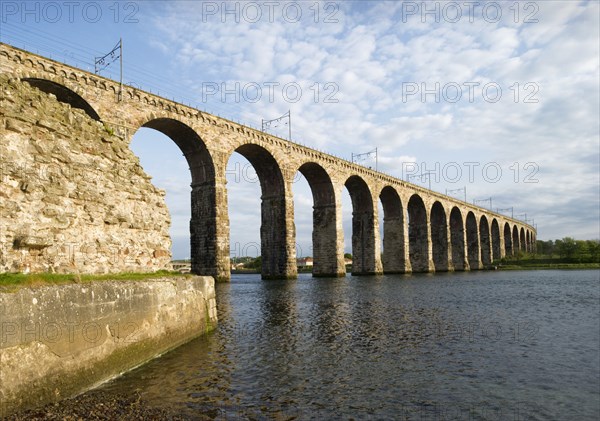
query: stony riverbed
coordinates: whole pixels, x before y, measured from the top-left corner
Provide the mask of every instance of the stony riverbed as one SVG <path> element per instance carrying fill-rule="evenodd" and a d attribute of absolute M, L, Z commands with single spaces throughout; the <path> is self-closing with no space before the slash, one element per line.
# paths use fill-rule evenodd
<path fill-rule="evenodd" d="M 189 417 L 161 409 L 149 407 L 140 399 L 139 395 L 125 396 L 117 395 L 96 391 L 92 391 L 85 394 L 53 404 L 49 404 L 41 408 L 24 411 L 4 418 L 8 421 L 41 420 L 63 420 L 67 421 L 82 420 L 171 420 L 175 421 L 182 420 L 189 420 Z M 214 418 L 198 414 L 195 420 L 209 420 Z"/>

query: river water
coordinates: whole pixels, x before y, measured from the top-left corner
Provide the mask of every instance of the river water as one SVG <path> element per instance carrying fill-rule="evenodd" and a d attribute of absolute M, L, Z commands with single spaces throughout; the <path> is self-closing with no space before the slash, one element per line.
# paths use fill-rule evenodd
<path fill-rule="evenodd" d="M 146 403 L 194 418 L 234 419 L 409 420 L 600 420 L 600 271 L 513 271 L 333 278 L 316 279 L 304 274 L 294 281 L 261 281 L 258 275 L 234 275 L 230 284 L 217 284 L 219 325 L 216 331 L 191 342 L 101 387 L 104 392 L 124 394 L 139 393 Z"/>

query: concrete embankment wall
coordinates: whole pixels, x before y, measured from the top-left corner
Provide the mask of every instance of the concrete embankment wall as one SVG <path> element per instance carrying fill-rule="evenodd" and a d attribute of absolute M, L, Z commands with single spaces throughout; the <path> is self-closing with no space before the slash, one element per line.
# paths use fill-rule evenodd
<path fill-rule="evenodd" d="M 0 416 L 5 416 L 17 410 L 34 407 L 78 394 L 212 329 L 217 323 L 214 278 L 199 276 L 138 281 L 106 281 L 20 289 L 13 293 L 0 293 Z"/>

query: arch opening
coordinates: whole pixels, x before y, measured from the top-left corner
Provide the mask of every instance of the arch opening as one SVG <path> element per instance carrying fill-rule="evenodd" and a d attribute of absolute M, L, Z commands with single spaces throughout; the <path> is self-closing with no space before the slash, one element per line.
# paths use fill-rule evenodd
<path fill-rule="evenodd" d="M 212 158 L 209 153 L 203 141 L 197 133 L 191 128 L 185 124 L 176 120 L 168 118 L 157 118 L 146 122 L 141 127 L 154 129 L 164 134 L 173 140 L 182 152 L 188 163 L 190 170 L 192 180 L 192 184 L 214 183 L 215 175 L 215 169 Z"/>
<path fill-rule="evenodd" d="M 485 215 L 482 215 L 480 219 L 479 228 L 479 234 L 481 254 L 481 260 L 484 267 L 491 265 L 492 261 L 492 248 L 490 231 L 490 227 L 487 219 Z"/>
<path fill-rule="evenodd" d="M 448 246 L 448 228 L 446 216 L 446 212 L 440 202 L 436 201 L 431 208 L 431 217 L 430 215 L 431 229 L 432 255 L 436 271 L 449 271 Z"/>
<path fill-rule="evenodd" d="M 496 261 L 500 260 L 502 256 L 501 251 L 500 234 L 500 230 L 499 226 L 498 221 L 494 218 L 492 222 L 491 229 L 492 256 L 492 261 Z"/>
<path fill-rule="evenodd" d="M 512 256 L 513 254 L 513 245 L 510 226 L 508 222 L 506 222 L 504 226 L 504 235 L 505 255 L 508 256 Z"/>
<path fill-rule="evenodd" d="M 481 261 L 480 248 L 477 221 L 472 211 L 467 214 L 466 222 L 467 252 L 470 269 L 480 269 L 481 265 L 480 263 Z"/>
<path fill-rule="evenodd" d="M 379 196 L 383 211 L 383 237 L 382 242 L 383 246 L 382 255 L 382 263 L 384 273 L 405 273 L 409 270 L 406 259 L 405 251 L 404 216 L 404 212 L 401 200 L 396 190 L 390 186 L 386 186 L 382 190 Z"/>
<path fill-rule="evenodd" d="M 457 207 L 453 207 L 450 214 L 450 229 L 451 237 L 452 259 L 452 263 L 455 270 L 469 270 L 469 266 L 465 253 L 465 233 L 462 215 L 460 211 Z"/>
<path fill-rule="evenodd" d="M 339 277 L 345 275 L 345 267 L 343 257 L 343 250 L 338 250 L 338 221 L 334 188 L 328 173 L 318 164 L 309 162 L 302 165 L 298 170 L 306 179 L 311 190 L 313 206 L 312 219 L 312 274 L 316 277 Z"/>
<path fill-rule="evenodd" d="M 523 227 L 521 227 L 520 232 L 520 248 L 523 252 L 527 252 L 528 251 L 528 247 L 527 240 L 525 236 L 525 231 Z"/>
<path fill-rule="evenodd" d="M 226 189 L 227 205 L 224 214 L 227 218 L 229 231 L 226 233 L 230 248 L 229 252 L 232 272 L 239 269 L 256 270 L 260 273 L 262 264 L 260 232 L 261 208 L 261 190 L 259 180 L 254 168 L 248 160 L 240 154 L 233 152 L 227 161 L 225 174 L 227 190 Z"/>
<path fill-rule="evenodd" d="M 70 89 L 58 83 L 46 79 L 34 78 L 22 78 L 21 80 L 26 82 L 45 93 L 55 95 L 58 101 L 71 105 L 71 107 L 80 109 L 93 119 L 97 121 L 101 121 L 99 115 L 89 103 L 79 95 Z"/>
<path fill-rule="evenodd" d="M 374 208 L 371 193 L 365 181 L 358 176 L 354 175 L 346 179 L 345 186 L 350 196 L 352 204 L 352 275 L 372 275 L 380 272 L 381 265 L 377 251 L 376 241 Z"/>
<path fill-rule="evenodd" d="M 429 237 L 428 230 L 427 212 L 423 201 L 419 195 L 413 194 L 408 202 L 409 234 L 409 253 L 411 266 L 413 272 L 429 272 L 433 265 L 430 261 L 429 252 Z"/>
<path fill-rule="evenodd" d="M 519 234 L 518 229 L 516 225 L 513 226 L 512 239 L 513 251 L 513 255 L 517 255 L 521 250 L 520 245 Z"/>
<path fill-rule="evenodd" d="M 286 211 L 293 217 L 292 199 L 288 203 L 286 196 L 285 182 L 279 165 L 271 153 L 261 146 L 254 144 L 244 144 L 234 150 L 248 160 L 256 172 L 261 190 L 261 224 L 260 229 L 261 247 L 261 275 L 263 279 L 284 279 L 295 278 L 297 273 L 295 258 L 296 254 L 294 241 L 288 241 L 288 236 L 295 237 L 292 227 L 288 227 L 286 216 Z"/>
<path fill-rule="evenodd" d="M 191 178 L 190 208 L 189 219 L 189 254 L 191 261 L 191 271 L 197 274 L 213 276 L 219 280 L 225 280 L 229 278 L 228 243 L 221 242 L 218 230 L 219 224 L 217 210 L 217 193 L 214 163 L 201 137 L 191 128 L 180 121 L 168 118 L 157 118 L 145 122 L 141 127 L 158 131 L 172 140 L 182 152 L 187 162 Z"/>

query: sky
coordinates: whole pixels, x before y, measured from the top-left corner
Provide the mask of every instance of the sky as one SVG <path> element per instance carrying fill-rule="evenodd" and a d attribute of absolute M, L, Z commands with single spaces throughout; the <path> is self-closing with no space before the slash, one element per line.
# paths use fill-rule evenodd
<path fill-rule="evenodd" d="M 263 120 L 275 119 L 290 111 L 293 141 L 351 160 L 353 155 L 378 150 L 376 163 L 373 154 L 363 156 L 359 163 L 414 183 L 523 219 L 537 226 L 539 239 L 546 240 L 569 236 L 581 239 L 600 239 L 600 7 L 597 1 L 448 2 L 322 1 L 207 2 L 191 1 L 101 1 L 41 2 L 3 1 L 0 5 L 0 41 L 94 72 L 94 59 L 109 52 L 123 39 L 123 82 L 259 129 Z M 190 176 L 186 161 L 171 139 L 151 129 L 139 129 L 130 146 L 156 186 L 165 189 L 172 218 L 173 258 L 189 258 Z M 235 153 L 228 163 L 228 189 L 232 256 L 258 255 L 260 216 L 260 187 L 250 163 Z M 312 197 L 306 180 L 299 176 L 293 187 L 298 256 L 311 256 Z M 346 190 L 342 199 L 346 250 L 350 252 L 351 204 Z M 117 61 L 99 73 L 119 80 Z M 269 128 L 271 133 L 288 139 L 288 125 Z"/>

